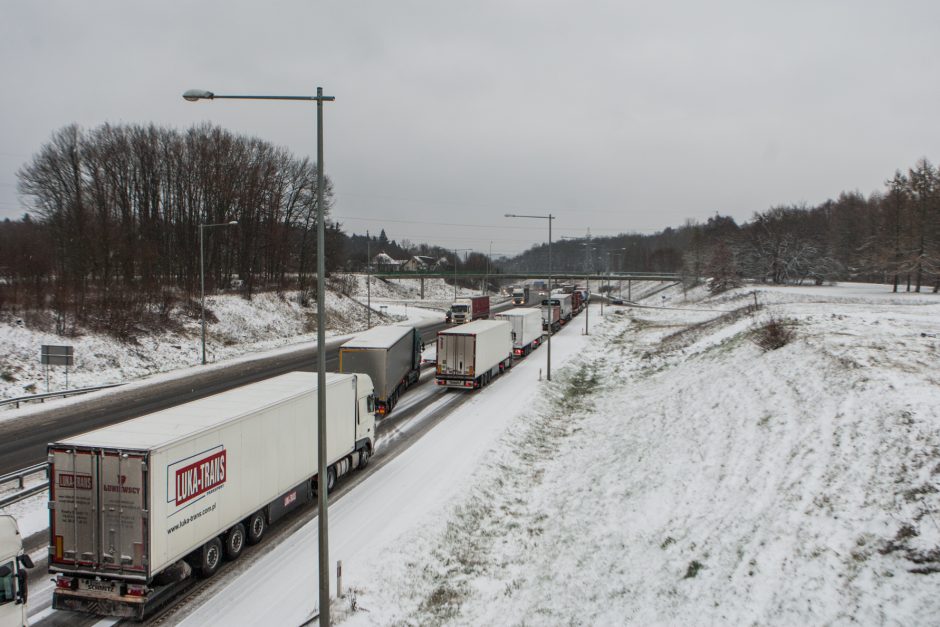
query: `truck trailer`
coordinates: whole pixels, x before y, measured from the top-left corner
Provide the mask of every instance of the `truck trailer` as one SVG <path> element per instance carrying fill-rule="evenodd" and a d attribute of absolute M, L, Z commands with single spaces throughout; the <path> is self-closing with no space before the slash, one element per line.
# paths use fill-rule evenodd
<path fill-rule="evenodd" d="M 49 572 L 56 575 L 52 604 L 54 609 L 81 611 L 140 620 L 185 586 L 193 572 L 205 578 L 215 573 L 224 559 L 236 559 L 245 545 L 260 541 L 270 523 L 315 498 L 317 471 L 317 373 L 292 372 L 50 444 L 48 448 L 50 486 L 49 501 L 50 523 Z M 367 374 L 326 374 L 328 490 L 334 486 L 338 477 L 367 463 L 374 445 L 373 385 Z"/>
<path fill-rule="evenodd" d="M 476 320 L 489 318 L 490 308 L 490 299 L 488 295 L 482 296 L 475 296 L 456 299 L 450 308 L 451 317 L 450 321 L 454 324 L 464 324 Z"/>
<path fill-rule="evenodd" d="M 499 313 L 493 317 L 497 320 L 507 320 L 512 326 L 511 334 L 514 357 L 523 357 L 539 346 L 542 340 L 542 314 L 539 309 L 531 308 L 521 308 Z"/>
<path fill-rule="evenodd" d="M 513 350 L 510 323 L 504 320 L 481 320 L 438 332 L 436 378 L 437 385 L 466 389 L 475 389 L 483 386 L 506 369 L 511 367 Z"/>
<path fill-rule="evenodd" d="M 23 540 L 15 519 L 8 515 L 0 515 L 0 627 L 22 627 L 28 624 L 27 619 L 28 578 L 26 570 L 34 567 L 33 562 L 23 549 Z"/>
<path fill-rule="evenodd" d="M 421 356 L 424 347 L 418 330 L 415 326 L 400 325 L 374 327 L 346 342 L 339 348 L 339 371 L 346 373 L 365 373 L 371 378 L 374 388 L 376 414 L 387 415 L 393 409 L 402 393 L 419 380 Z"/>
<path fill-rule="evenodd" d="M 555 293 L 542 300 L 542 307 L 550 305 L 559 307 L 559 311 L 560 323 L 563 325 L 572 319 L 572 298 L 570 294 L 565 294 Z"/>
<path fill-rule="evenodd" d="M 543 330 L 552 333 L 558 332 L 561 327 L 561 323 L 560 312 L 561 308 L 559 304 L 552 305 L 546 304 L 547 300 L 543 300 L 543 304 L 541 308 L 542 322 L 542 326 Z"/>

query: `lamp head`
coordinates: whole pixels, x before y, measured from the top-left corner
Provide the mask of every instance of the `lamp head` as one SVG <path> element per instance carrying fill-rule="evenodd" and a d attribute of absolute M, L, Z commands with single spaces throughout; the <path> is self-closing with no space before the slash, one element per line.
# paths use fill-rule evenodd
<path fill-rule="evenodd" d="M 214 93 L 206 90 L 190 89 L 183 94 L 183 98 L 188 101 L 193 102 L 197 101 L 201 99 L 208 99 L 210 100 L 214 98 Z"/>

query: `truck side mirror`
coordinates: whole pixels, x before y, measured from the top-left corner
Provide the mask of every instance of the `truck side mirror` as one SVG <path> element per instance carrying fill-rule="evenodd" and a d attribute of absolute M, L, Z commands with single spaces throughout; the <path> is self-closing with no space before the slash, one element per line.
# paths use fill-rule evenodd
<path fill-rule="evenodd" d="M 15 604 L 27 604 L 28 588 L 27 573 L 22 570 L 17 573 L 17 579 L 18 587 Z"/>
<path fill-rule="evenodd" d="M 11 567 L 7 565 L 2 565 L 4 566 L 0 566 L 0 578 L 7 577 L 12 573 L 12 569 Z"/>
<path fill-rule="evenodd" d="M 28 554 L 24 554 L 17 557 L 18 560 L 21 566 L 25 568 L 30 569 L 34 568 L 34 564 L 29 555 Z"/>

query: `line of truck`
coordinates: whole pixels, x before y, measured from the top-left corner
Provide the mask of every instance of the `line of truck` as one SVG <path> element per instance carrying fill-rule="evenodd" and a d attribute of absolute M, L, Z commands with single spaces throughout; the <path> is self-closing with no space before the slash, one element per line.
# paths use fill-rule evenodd
<path fill-rule="evenodd" d="M 590 296 L 587 288 L 570 286 L 555 289 L 541 301 L 542 309 L 542 324 L 544 329 L 553 332 L 557 332 L 564 325 L 571 321 L 573 317 L 585 309 L 588 303 Z"/>
<path fill-rule="evenodd" d="M 49 444 L 49 572 L 55 575 L 52 608 L 142 620 L 187 586 L 193 576 L 211 577 L 225 560 L 237 560 L 245 545 L 260 541 L 269 525 L 317 496 L 317 378 L 315 373 L 293 372 Z M 370 329 L 340 347 L 340 373 L 327 373 L 328 491 L 334 487 L 339 477 L 368 463 L 374 449 L 376 416 L 389 413 L 403 393 L 418 381 L 423 347 L 417 328 L 395 325 Z M 436 383 L 443 387 L 477 390 L 542 344 L 541 313 L 538 309 L 519 308 L 498 314 L 494 320 L 476 320 L 438 332 Z M 19 561 L 9 571 L 16 577 L 25 563 Z M 0 578 L 6 572 L 0 560 Z"/>

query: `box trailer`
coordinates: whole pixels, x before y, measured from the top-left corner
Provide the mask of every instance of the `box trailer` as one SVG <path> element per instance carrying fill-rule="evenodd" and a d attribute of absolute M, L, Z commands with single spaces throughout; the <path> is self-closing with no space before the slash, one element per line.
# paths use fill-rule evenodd
<path fill-rule="evenodd" d="M 404 325 L 392 325 L 375 327 L 342 344 L 339 350 L 339 371 L 346 373 L 363 373 L 369 375 L 373 383 L 376 408 L 377 414 L 386 415 L 392 410 L 401 394 L 409 387 L 418 381 L 420 373 L 421 355 L 424 348 L 420 333 L 416 327 Z"/>
<path fill-rule="evenodd" d="M 487 384 L 490 380 L 512 365 L 512 344 L 510 323 L 504 320 L 481 320 L 439 332 L 437 338 L 437 356 L 436 379 L 437 385 L 469 389 L 475 389 Z"/>
<path fill-rule="evenodd" d="M 489 318 L 490 308 L 490 297 L 485 295 L 456 299 L 451 308 L 451 322 L 455 324 L 462 324 L 476 320 Z"/>
<path fill-rule="evenodd" d="M 520 308 L 498 313 L 493 317 L 497 320 L 507 320 L 511 325 L 511 334 L 514 357 L 522 357 L 527 355 L 540 344 L 543 336 L 542 313 L 539 309 L 531 308 Z"/>
<path fill-rule="evenodd" d="M 570 294 L 555 293 L 542 300 L 542 307 L 550 305 L 559 307 L 559 312 L 560 322 L 562 325 L 571 320 L 573 314 L 572 309 L 572 298 Z"/>
<path fill-rule="evenodd" d="M 192 572 L 208 578 L 218 569 L 223 558 L 236 559 L 246 543 L 259 542 L 268 525 L 286 513 L 315 498 L 317 467 L 317 373 L 293 372 L 50 444 L 48 448 L 50 486 L 49 501 L 50 521 L 49 572 L 56 575 L 53 608 L 140 619 L 186 585 Z M 339 476 L 368 462 L 374 443 L 373 386 L 367 374 L 326 374 L 328 485 L 331 489 Z"/>
<path fill-rule="evenodd" d="M 543 304 L 541 308 L 542 322 L 542 327 L 544 331 L 548 331 L 552 333 L 558 332 L 561 327 L 561 320 L 560 313 L 561 309 L 560 304 L 550 305 L 547 300 L 542 300 Z"/>

